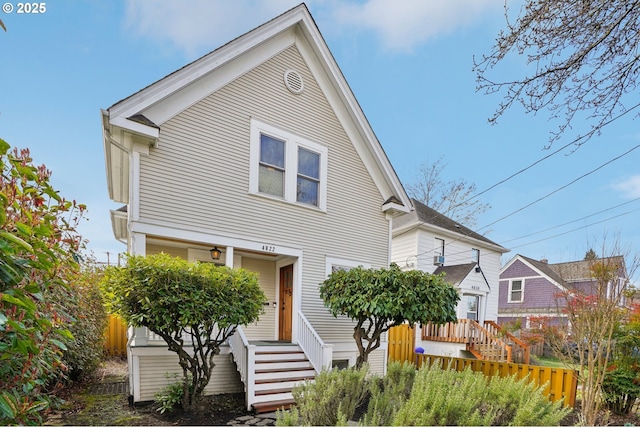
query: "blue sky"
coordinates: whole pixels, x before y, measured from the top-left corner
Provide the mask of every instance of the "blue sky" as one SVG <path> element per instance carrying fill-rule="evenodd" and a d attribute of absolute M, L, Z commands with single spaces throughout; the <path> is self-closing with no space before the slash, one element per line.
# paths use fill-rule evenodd
<path fill-rule="evenodd" d="M 108 200 L 101 133 L 100 111 L 247 31 L 298 4 L 287 0 L 183 1 L 139 0 L 55 0 L 45 2 L 46 12 L 37 14 L 0 13 L 8 32 L 0 32 L 0 136 L 13 146 L 30 148 L 36 164 L 45 163 L 53 172 L 53 183 L 63 196 L 89 205 L 88 221 L 79 228 L 97 258 L 103 261 L 126 248 L 113 238 L 108 210 L 120 207 Z M 472 59 L 490 51 L 495 36 L 504 25 L 502 2 L 491 0 L 366 0 L 362 1 L 310 0 L 308 6 L 334 56 L 403 183 L 412 182 L 421 164 L 445 159 L 444 179 L 464 178 L 482 191 L 536 161 L 587 129 L 588 122 L 579 123 L 550 150 L 545 150 L 550 132 L 558 125 L 544 115 L 532 116 L 513 108 L 493 127 L 487 122 L 501 98 L 477 93 Z M 512 251 L 503 257 L 504 263 L 517 253 L 555 263 L 581 259 L 589 247 L 600 247 L 605 233 L 610 241 L 619 233 L 622 246 L 635 254 L 640 233 L 640 172 L 638 166 L 639 148 L 604 166 L 608 162 L 640 144 L 639 122 L 629 117 L 617 121 L 578 150 L 566 149 L 480 196 L 492 208 L 480 217 L 476 229 Z M 501 76 L 520 75 L 526 66 L 524 58 L 512 57 L 500 69 Z M 512 213 L 586 174 L 582 179 L 518 213 Z"/>

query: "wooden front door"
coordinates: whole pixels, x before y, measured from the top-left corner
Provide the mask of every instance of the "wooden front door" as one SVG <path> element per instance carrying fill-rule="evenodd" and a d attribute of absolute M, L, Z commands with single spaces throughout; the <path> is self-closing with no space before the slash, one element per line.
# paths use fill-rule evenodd
<path fill-rule="evenodd" d="M 280 290 L 279 295 L 280 301 L 279 324 L 279 340 L 287 341 L 291 341 L 292 329 L 292 313 L 293 273 L 293 264 L 280 268 Z"/>

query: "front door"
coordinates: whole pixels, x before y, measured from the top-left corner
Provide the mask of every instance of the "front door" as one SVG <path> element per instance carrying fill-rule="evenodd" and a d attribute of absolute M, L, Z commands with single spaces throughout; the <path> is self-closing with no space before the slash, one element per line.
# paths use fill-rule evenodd
<path fill-rule="evenodd" d="M 291 341 L 292 329 L 292 304 L 293 282 L 293 264 L 280 268 L 280 290 L 279 295 L 280 301 L 279 324 L 279 340 L 287 341 Z"/>

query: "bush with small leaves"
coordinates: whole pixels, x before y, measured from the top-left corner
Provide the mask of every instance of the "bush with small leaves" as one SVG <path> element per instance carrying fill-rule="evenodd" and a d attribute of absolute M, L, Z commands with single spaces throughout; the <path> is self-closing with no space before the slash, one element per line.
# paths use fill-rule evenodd
<path fill-rule="evenodd" d="M 387 374 L 382 378 L 376 378 L 372 379 L 370 388 L 371 394 L 368 404 L 367 413 L 363 420 L 364 425 L 374 426 L 375 425 L 390 425 L 399 409 L 404 405 L 405 401 L 409 398 L 413 384 L 416 372 L 415 366 L 409 363 L 391 362 L 387 368 Z"/>
<path fill-rule="evenodd" d="M 339 419 L 348 420 L 352 419 L 358 406 L 362 403 L 368 394 L 369 386 L 369 380 L 367 379 L 368 365 L 364 364 L 362 368 L 325 371 L 319 374 L 313 382 L 306 382 L 302 385 L 295 388 L 292 393 L 297 406 L 286 415 L 282 412 L 278 413 L 277 425 L 281 426 L 290 425 L 319 425 L 334 426 L 338 423 Z"/>
<path fill-rule="evenodd" d="M 570 412 L 559 402 L 551 403 L 541 390 L 525 379 L 518 380 L 514 377 L 486 377 L 481 373 L 474 373 L 470 369 L 460 372 L 453 370 L 443 370 L 438 365 L 419 369 L 410 397 L 393 420 L 393 425 L 555 425 Z"/>

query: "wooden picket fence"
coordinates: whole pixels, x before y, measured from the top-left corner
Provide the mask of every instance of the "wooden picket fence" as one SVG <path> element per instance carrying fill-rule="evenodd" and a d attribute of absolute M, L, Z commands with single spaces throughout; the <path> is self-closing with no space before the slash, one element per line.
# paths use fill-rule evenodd
<path fill-rule="evenodd" d="M 496 375 L 503 376 L 516 375 L 518 379 L 526 377 L 537 386 L 544 386 L 544 393 L 552 401 L 562 400 L 565 406 L 574 407 L 575 403 L 577 387 L 577 372 L 574 370 L 522 364 L 500 362 L 485 360 L 445 357 L 414 353 L 415 337 L 414 329 L 405 324 L 390 329 L 388 333 L 389 351 L 388 362 L 395 361 L 414 363 L 418 369 L 423 365 L 430 365 L 439 362 L 443 369 L 455 369 L 460 372 L 468 367 L 473 371 L 481 372 L 486 376 L 492 376 Z"/>
<path fill-rule="evenodd" d="M 110 313 L 108 320 L 108 325 L 105 331 L 105 352 L 108 356 L 115 357 L 126 357 L 127 337 L 127 326 L 121 318 Z"/>
<path fill-rule="evenodd" d="M 538 387 L 543 387 L 543 392 L 552 402 L 562 400 L 565 406 L 574 407 L 577 388 L 577 374 L 576 370 L 510 363 L 506 363 L 474 359 L 443 357 L 422 354 L 415 357 L 416 368 L 426 365 L 430 366 L 440 362 L 443 369 L 454 369 L 461 372 L 468 367 L 475 372 L 481 372 L 486 376 L 493 376 L 498 375 L 502 377 L 515 375 L 519 380 L 526 377 Z"/>

